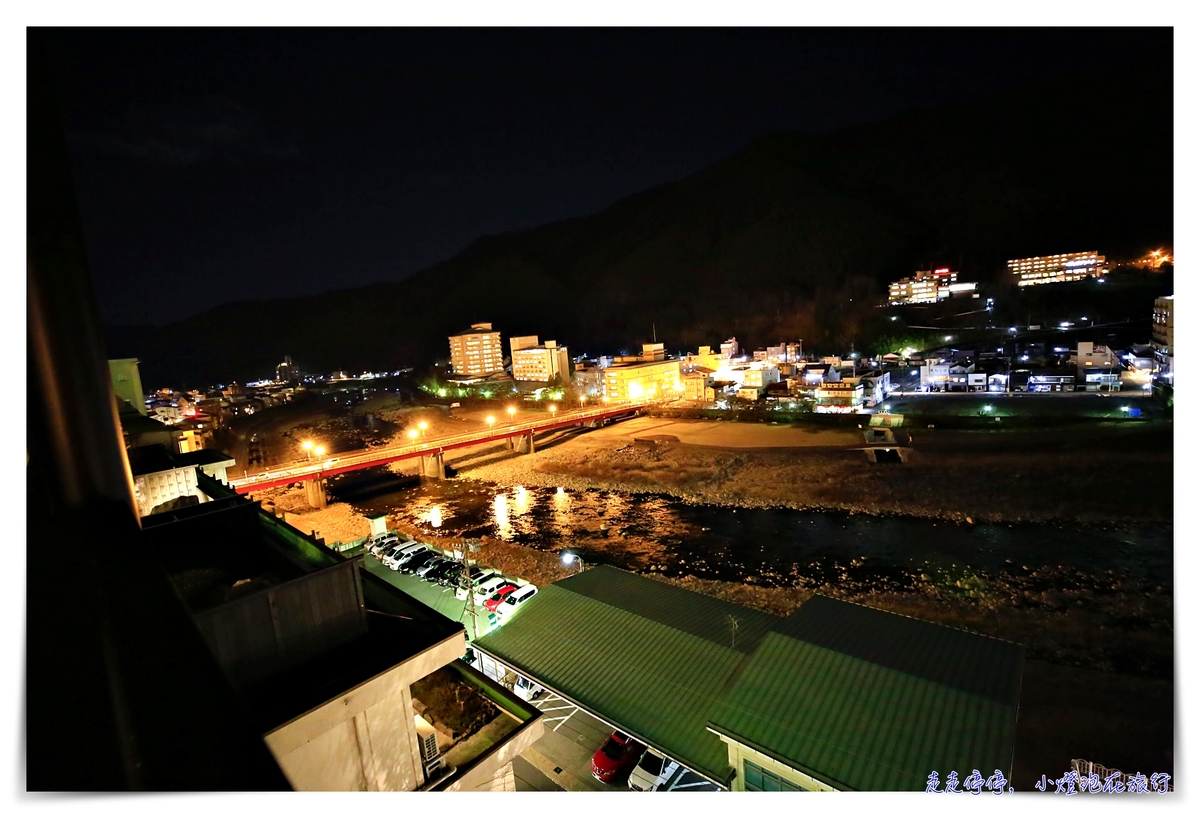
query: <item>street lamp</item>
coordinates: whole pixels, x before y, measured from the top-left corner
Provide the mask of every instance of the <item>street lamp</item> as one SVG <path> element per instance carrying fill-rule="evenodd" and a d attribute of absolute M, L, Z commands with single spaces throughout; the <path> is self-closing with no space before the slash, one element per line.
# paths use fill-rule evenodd
<path fill-rule="evenodd" d="M 554 417 L 556 416 L 557 407 L 554 403 L 549 406 L 549 410 L 551 413 L 553 418 Z"/>
<path fill-rule="evenodd" d="M 425 433 L 428 428 L 428 425 L 426 421 L 423 420 L 418 423 L 418 427 L 421 433 L 421 436 L 424 437 Z"/>
<path fill-rule="evenodd" d="M 418 435 L 418 431 L 415 429 L 409 429 L 407 434 L 411 441 L 412 439 L 414 442 Z"/>
<path fill-rule="evenodd" d="M 319 458 L 323 456 L 327 449 L 323 446 L 317 445 L 314 450 L 315 455 Z"/>
<path fill-rule="evenodd" d="M 510 419 L 510 423 L 512 422 L 515 416 L 516 408 L 510 405 L 506 410 L 509 415 Z"/>
<path fill-rule="evenodd" d="M 584 569 L 584 563 L 581 557 L 572 552 L 568 551 L 563 553 L 562 558 L 563 564 L 569 566 L 576 562 L 578 562 L 579 567 L 577 572 L 582 572 Z"/>
<path fill-rule="evenodd" d="M 495 421 L 494 416 L 489 415 L 486 419 L 486 423 L 487 423 L 490 431 Z"/>
<path fill-rule="evenodd" d="M 310 461 L 312 458 L 312 451 L 315 444 L 310 440 L 304 440 L 301 445 L 302 448 L 306 453 Z"/>

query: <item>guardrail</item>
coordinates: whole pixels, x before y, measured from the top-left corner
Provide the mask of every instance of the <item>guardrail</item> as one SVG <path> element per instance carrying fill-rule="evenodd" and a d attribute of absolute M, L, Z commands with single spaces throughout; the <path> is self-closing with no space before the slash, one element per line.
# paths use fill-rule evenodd
<path fill-rule="evenodd" d="M 265 488 L 308 479 L 318 479 L 370 466 L 381 465 L 418 456 L 438 454 L 450 449 L 577 425 L 582 422 L 607 418 L 654 405 L 660 401 L 641 401 L 574 411 L 536 420 L 510 424 L 482 431 L 454 435 L 423 442 L 341 455 L 314 462 L 302 461 L 285 467 L 270 469 L 238 479 L 230 479 L 229 484 L 241 494 L 255 487 Z"/>

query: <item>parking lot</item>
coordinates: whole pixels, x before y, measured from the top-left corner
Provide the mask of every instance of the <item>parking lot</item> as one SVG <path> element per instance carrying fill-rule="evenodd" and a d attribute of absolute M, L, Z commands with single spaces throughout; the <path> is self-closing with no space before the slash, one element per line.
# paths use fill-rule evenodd
<path fill-rule="evenodd" d="M 521 764 L 514 763 L 518 791 L 544 791 L 548 790 L 630 792 L 625 778 L 612 785 L 602 783 L 591 775 L 591 758 L 612 733 L 613 728 L 554 693 L 544 692 L 531 701 L 542 711 L 545 730 L 543 737 L 517 759 Z M 664 790 L 716 791 L 717 787 L 688 770 L 681 768 L 665 783 Z"/>

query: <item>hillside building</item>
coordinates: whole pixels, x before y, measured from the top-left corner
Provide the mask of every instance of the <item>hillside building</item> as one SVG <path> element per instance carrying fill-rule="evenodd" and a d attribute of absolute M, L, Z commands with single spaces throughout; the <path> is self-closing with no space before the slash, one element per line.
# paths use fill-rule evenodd
<path fill-rule="evenodd" d="M 889 285 L 889 305 L 935 303 L 953 297 L 968 296 L 978 298 L 977 282 L 958 282 L 958 273 L 945 267 L 932 270 L 916 271 L 913 276 L 902 279 Z"/>
<path fill-rule="evenodd" d="M 1008 260 L 1007 266 L 1010 273 L 1016 277 L 1018 286 L 1031 286 L 1045 284 L 1080 281 L 1089 278 L 1103 278 L 1108 272 L 1105 257 L 1094 251 L 1087 251 L 1047 256 Z"/>

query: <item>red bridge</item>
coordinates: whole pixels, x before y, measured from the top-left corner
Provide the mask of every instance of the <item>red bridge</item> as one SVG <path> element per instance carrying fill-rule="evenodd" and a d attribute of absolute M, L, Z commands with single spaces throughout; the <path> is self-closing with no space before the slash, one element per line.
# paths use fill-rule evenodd
<path fill-rule="evenodd" d="M 503 440 L 512 440 L 514 450 L 533 452 L 533 436 L 538 433 L 582 425 L 598 425 L 606 421 L 634 415 L 643 408 L 658 401 L 639 401 L 597 408 L 564 411 L 547 418 L 496 426 L 487 430 L 424 440 L 417 443 L 344 453 L 312 462 L 304 461 L 276 467 L 238 479 L 232 479 L 228 482 L 240 494 L 306 481 L 317 481 L 339 474 L 415 458 L 422 458 L 423 472 L 428 476 L 440 478 L 445 477 L 443 453 L 459 448 Z"/>

